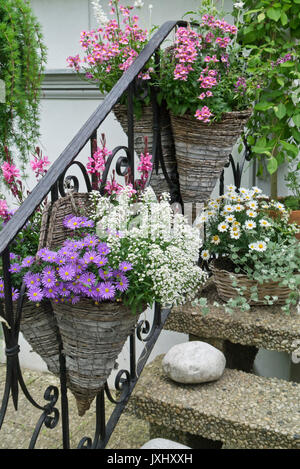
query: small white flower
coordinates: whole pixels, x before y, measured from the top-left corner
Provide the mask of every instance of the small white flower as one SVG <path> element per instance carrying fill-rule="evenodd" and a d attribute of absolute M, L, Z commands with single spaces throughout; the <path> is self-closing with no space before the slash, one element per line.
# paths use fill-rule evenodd
<path fill-rule="evenodd" d="M 257 241 L 259 242 L 255 243 L 255 250 L 259 251 L 261 252 L 266 250 L 267 246 L 266 242 L 262 241 Z"/>
<path fill-rule="evenodd" d="M 226 222 L 229 223 L 233 223 L 235 221 L 235 217 L 232 215 L 227 215 L 225 218 Z"/>
<path fill-rule="evenodd" d="M 240 212 L 244 210 L 244 206 L 241 204 L 237 204 L 235 207 L 235 211 L 236 211 Z"/>
<path fill-rule="evenodd" d="M 250 220 L 246 220 L 244 225 L 245 227 L 245 229 L 250 230 L 256 228 L 256 223 L 254 221 Z"/>
<path fill-rule="evenodd" d="M 227 213 L 233 213 L 235 209 L 234 206 L 230 205 L 225 205 L 223 209 L 223 210 L 224 215 L 225 213 L 229 214 Z"/>
<path fill-rule="evenodd" d="M 253 243 L 249 244 L 250 251 L 251 250 L 256 250 L 256 243 Z"/>
<path fill-rule="evenodd" d="M 138 8 L 142 8 L 144 6 L 144 2 L 141 0 L 136 0 L 134 3 L 134 7 Z"/>
<path fill-rule="evenodd" d="M 244 5 L 244 2 L 240 1 L 233 4 L 233 6 L 237 9 L 242 9 Z"/>
<path fill-rule="evenodd" d="M 225 222 L 221 222 L 218 226 L 218 231 L 223 232 L 227 231 L 228 227 L 229 227 L 227 223 Z"/>
<path fill-rule="evenodd" d="M 252 188 L 252 192 L 256 194 L 261 194 L 262 192 L 262 190 L 256 186 L 253 186 Z"/>
<path fill-rule="evenodd" d="M 257 216 L 257 212 L 256 212 L 253 210 L 250 209 L 246 211 L 247 215 L 252 218 L 255 218 Z"/>
<path fill-rule="evenodd" d="M 233 239 L 239 239 L 241 235 L 241 233 L 239 229 L 231 229 L 230 232 L 230 237 Z"/>
<path fill-rule="evenodd" d="M 208 250 L 204 250 L 203 252 L 202 250 L 201 256 L 203 260 L 205 260 L 209 259 L 210 255 Z"/>
<path fill-rule="evenodd" d="M 150 3 L 148 7 L 150 11 L 151 10 L 153 9 L 153 5 L 151 4 Z"/>
<path fill-rule="evenodd" d="M 259 222 L 261 226 L 266 227 L 270 227 L 271 225 L 267 220 L 263 219 L 262 218 Z"/>
<path fill-rule="evenodd" d="M 109 21 L 109 20 L 105 14 L 103 9 L 99 2 L 99 0 L 94 0 L 96 1 L 91 2 L 92 6 L 93 6 L 94 14 L 98 24 L 101 25 L 106 25 Z"/>
<path fill-rule="evenodd" d="M 247 204 L 249 208 L 253 209 L 251 210 L 256 210 L 258 207 L 258 203 L 256 201 L 252 201 Z"/>
<path fill-rule="evenodd" d="M 233 185 L 230 185 L 226 186 L 226 187 L 229 192 L 234 192 L 236 189 L 237 188 Z"/>
<path fill-rule="evenodd" d="M 212 243 L 216 245 L 220 244 L 220 240 L 221 241 L 219 236 L 218 235 L 214 235 L 213 237 L 212 235 L 211 242 Z"/>

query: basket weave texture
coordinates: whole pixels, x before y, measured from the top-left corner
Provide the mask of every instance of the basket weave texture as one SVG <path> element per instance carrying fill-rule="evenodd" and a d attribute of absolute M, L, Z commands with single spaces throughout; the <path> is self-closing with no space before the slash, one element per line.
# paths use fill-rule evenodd
<path fill-rule="evenodd" d="M 89 194 L 87 193 L 73 193 L 64 197 L 60 198 L 52 204 L 51 203 L 47 204 L 43 211 L 39 242 L 39 249 L 46 247 L 49 248 L 54 248 L 61 247 L 63 243 L 72 232 L 72 231 L 64 227 L 63 221 L 66 216 L 72 214 L 77 215 L 81 214 L 87 216 L 89 212 L 90 203 Z"/>
<path fill-rule="evenodd" d="M 168 111 L 163 107 L 161 107 L 161 142 L 163 158 L 168 175 L 177 175 L 175 152 L 175 149 L 170 118 Z M 134 135 L 134 148 L 138 156 L 142 153 L 144 153 L 145 145 L 145 137 L 148 137 L 148 150 L 151 155 L 152 153 L 153 137 L 153 111 L 151 106 L 144 106 L 141 119 L 135 120 Z M 157 173 L 154 167 L 151 178 L 150 185 L 158 198 L 163 192 L 169 192 L 170 190 L 162 170 L 161 165 L 160 164 Z M 116 104 L 114 107 L 113 111 L 124 132 L 127 134 L 128 130 L 127 109 L 125 105 Z"/>
<path fill-rule="evenodd" d="M 239 294 L 233 284 L 232 275 L 237 283 L 237 288 L 246 287 L 246 289 L 242 295 L 246 298 L 249 305 L 265 305 L 266 303 L 265 296 L 276 296 L 279 298 L 273 303 L 277 305 L 284 304 L 286 299 L 288 298 L 291 291 L 288 287 L 279 285 L 280 282 L 272 281 L 260 284 L 249 278 L 246 275 L 229 272 L 223 269 L 218 268 L 212 263 L 210 267 L 213 274 L 213 280 L 217 289 L 218 295 L 222 300 L 227 301 L 235 297 Z M 252 293 L 250 289 L 257 285 L 258 301 L 251 300 L 250 298 Z"/>
<path fill-rule="evenodd" d="M 137 318 L 122 303 L 106 302 L 96 305 L 90 299 L 83 299 L 75 305 L 57 303 L 53 302 L 53 308 L 62 339 L 66 363 L 68 387 L 75 396 L 79 415 L 83 416 L 89 408 L 92 401 L 96 395 L 103 387 L 129 334 L 133 332 Z"/>
<path fill-rule="evenodd" d="M 25 300 L 23 304 L 20 329 L 24 337 L 31 347 L 33 351 L 37 353 L 45 362 L 49 371 L 59 376 L 59 347 L 58 330 L 50 301 L 44 299 L 37 307 L 36 303 Z"/>
<path fill-rule="evenodd" d="M 176 116 L 170 112 L 176 154 L 177 166 L 179 177 L 180 190 L 183 203 L 200 202 L 204 202 L 209 199 L 233 148 L 251 114 L 251 110 L 247 111 L 225 113 L 221 122 L 206 124 L 201 122 L 191 115 Z"/>

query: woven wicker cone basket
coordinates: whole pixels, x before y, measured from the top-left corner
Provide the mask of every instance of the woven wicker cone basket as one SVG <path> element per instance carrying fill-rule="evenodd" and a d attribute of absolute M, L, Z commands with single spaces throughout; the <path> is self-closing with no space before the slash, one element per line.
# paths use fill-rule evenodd
<path fill-rule="evenodd" d="M 288 298 L 291 291 L 288 287 L 278 285 L 280 282 L 271 281 L 261 284 L 258 283 L 250 279 L 245 275 L 232 273 L 222 269 L 217 268 L 213 265 L 211 265 L 211 270 L 213 274 L 213 280 L 216 286 L 218 295 L 221 299 L 227 302 L 229 300 L 236 297 L 238 293 L 232 282 L 232 275 L 233 275 L 239 287 L 247 287 L 242 296 L 246 298 L 249 305 L 254 305 L 258 306 L 266 304 L 265 296 L 277 296 L 278 298 L 274 304 L 279 305 L 284 304 L 286 299 Z M 251 295 L 252 293 L 250 289 L 257 285 L 258 301 L 250 300 Z"/>
<path fill-rule="evenodd" d="M 163 106 L 161 109 L 161 137 L 162 151 L 165 165 L 168 175 L 176 174 L 176 165 L 175 150 L 169 113 Z M 148 150 L 151 155 L 152 153 L 153 137 L 153 112 L 151 106 L 145 106 L 143 109 L 143 113 L 141 119 L 135 120 L 134 143 L 134 148 L 138 156 L 142 153 L 144 153 L 145 145 L 145 137 L 148 137 Z M 169 187 L 162 170 L 161 165 L 159 165 L 158 174 L 154 168 L 153 170 L 150 183 L 150 185 L 158 198 L 163 192 L 169 192 Z M 127 109 L 125 105 L 117 104 L 113 110 L 116 117 L 126 135 L 128 131 L 127 118 Z"/>
<path fill-rule="evenodd" d="M 67 379 L 68 387 L 75 397 L 79 415 L 83 416 L 90 407 L 91 403 L 97 394 L 103 387 L 110 374 L 128 336 L 133 332 L 137 318 L 122 303 L 106 302 L 96 305 L 90 299 L 82 299 L 76 305 L 53 303 L 54 312 L 61 335 L 66 359 Z"/>
<path fill-rule="evenodd" d="M 44 300 L 37 306 L 36 304 L 26 300 L 23 305 L 21 323 L 20 328 L 23 335 L 26 340 L 31 346 L 33 351 L 37 353 L 45 362 L 49 371 L 56 375 L 59 375 L 59 349 L 58 330 L 50 301 Z"/>
<path fill-rule="evenodd" d="M 68 236 L 72 235 L 72 231 L 64 227 L 63 221 L 66 216 L 71 214 L 88 216 L 90 204 L 89 193 L 72 193 L 74 194 L 60 198 L 52 204 L 51 203 L 47 204 L 43 211 L 39 242 L 39 249 L 46 247 L 51 249 L 61 247 L 63 243 L 67 238 Z"/>
<path fill-rule="evenodd" d="M 251 110 L 247 111 L 225 113 L 222 122 L 207 124 L 201 122 L 191 115 L 177 116 L 170 113 L 176 154 L 177 165 L 177 169 L 179 176 L 180 190 L 183 203 L 200 202 L 204 202 L 208 200 L 221 174 L 224 167 L 228 160 L 233 147 L 241 133 L 251 114 Z"/>

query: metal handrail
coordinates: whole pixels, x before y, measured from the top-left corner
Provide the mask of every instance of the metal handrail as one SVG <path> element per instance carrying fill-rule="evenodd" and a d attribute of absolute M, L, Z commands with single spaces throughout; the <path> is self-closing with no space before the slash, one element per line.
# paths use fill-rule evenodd
<path fill-rule="evenodd" d="M 176 25 L 182 26 L 187 23 L 182 21 L 166 21 L 159 29 L 150 40 L 130 67 L 126 70 L 122 76 L 112 89 L 106 96 L 103 101 L 85 123 L 50 168 L 46 174 L 39 182 L 32 191 L 0 233 L 0 254 L 2 254 L 48 194 L 61 175 L 78 155 L 96 130 L 101 124 L 118 101 L 143 68 L 154 53 Z"/>

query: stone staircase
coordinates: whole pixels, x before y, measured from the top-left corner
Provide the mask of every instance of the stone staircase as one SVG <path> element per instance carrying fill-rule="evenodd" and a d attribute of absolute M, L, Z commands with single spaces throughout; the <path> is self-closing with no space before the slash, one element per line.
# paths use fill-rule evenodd
<path fill-rule="evenodd" d="M 275 378 L 268 378 L 257 376 L 251 373 L 254 360 L 259 347 L 271 350 L 293 353 L 300 344 L 300 314 L 296 311 L 287 317 L 278 307 L 256 307 L 247 312 L 238 311 L 230 314 L 221 307 L 212 306 L 217 298 L 214 286 L 209 282 L 202 294 L 207 297 L 211 312 L 204 315 L 200 307 L 195 307 L 190 304 L 173 309 L 165 326 L 166 329 L 191 334 L 191 338 L 208 342 L 222 350 L 226 357 L 227 363 L 223 376 L 217 381 L 209 383 L 193 385 L 185 385 L 173 382 L 162 371 L 161 363 L 163 356 L 158 357 L 144 369 L 128 404 L 128 411 L 150 423 L 150 437 L 166 437 L 195 448 L 222 448 L 277 449 L 300 449 L 300 384 Z"/>

